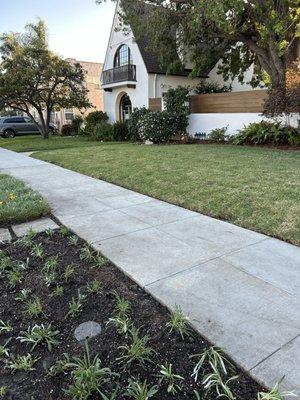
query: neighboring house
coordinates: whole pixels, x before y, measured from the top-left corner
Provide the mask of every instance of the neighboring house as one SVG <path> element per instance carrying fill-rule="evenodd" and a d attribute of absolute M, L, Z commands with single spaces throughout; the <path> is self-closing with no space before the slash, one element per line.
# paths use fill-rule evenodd
<path fill-rule="evenodd" d="M 217 61 L 213 69 L 204 73 L 202 77 L 191 79 L 189 75 L 188 63 L 185 63 L 186 69 L 176 74 L 167 74 L 161 67 L 157 56 L 147 50 L 147 34 L 144 39 L 136 38 L 134 34 L 134 27 L 124 32 L 119 16 L 120 8 L 118 1 L 116 8 L 106 53 L 101 80 L 104 93 L 104 111 L 108 114 L 110 122 L 128 119 L 134 107 L 146 107 L 152 110 L 163 110 L 163 95 L 170 87 L 174 88 L 180 85 L 194 87 L 203 79 L 223 85 L 225 83 L 221 76 L 217 74 Z M 266 93 L 263 89 L 253 90 L 249 84 L 242 84 L 236 79 L 231 83 L 232 92 L 228 93 L 200 95 L 191 97 L 191 112 L 188 132 L 193 135 L 202 137 L 212 129 L 221 127 L 228 126 L 228 133 L 234 133 L 245 125 L 251 122 L 259 121 L 263 118 L 261 114 Z M 246 81 L 250 81 L 254 69 L 250 68 L 246 75 Z M 297 126 L 299 115 L 291 118 L 290 122 Z M 147 9 L 143 17 L 147 19 Z"/>
<path fill-rule="evenodd" d="M 78 61 L 72 58 L 68 58 L 67 61 L 73 64 L 79 63 L 86 72 L 85 84 L 88 90 L 88 98 L 90 102 L 95 108 L 84 109 L 86 110 L 70 109 L 62 109 L 57 111 L 53 111 L 51 118 L 51 122 L 57 125 L 58 129 L 61 129 L 62 125 L 71 123 L 76 115 L 86 116 L 89 112 L 98 110 L 102 112 L 104 108 L 103 99 L 103 91 L 100 85 L 99 77 L 100 77 L 102 72 L 103 64 L 101 63 L 82 61 Z M 36 116 L 37 112 L 33 110 L 33 115 Z"/>

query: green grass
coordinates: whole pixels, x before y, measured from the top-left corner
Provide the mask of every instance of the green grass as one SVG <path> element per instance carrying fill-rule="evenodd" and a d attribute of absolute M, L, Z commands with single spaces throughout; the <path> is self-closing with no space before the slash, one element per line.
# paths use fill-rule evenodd
<path fill-rule="evenodd" d="M 10 150 L 18 152 L 23 152 L 54 149 L 78 147 L 99 145 L 99 142 L 92 142 L 88 138 L 84 137 L 69 137 L 53 136 L 48 139 L 44 139 L 38 135 L 30 135 L 28 136 L 19 136 L 12 139 L 4 139 L 0 137 L 0 147 Z"/>
<path fill-rule="evenodd" d="M 39 194 L 28 187 L 22 182 L 8 175 L 0 174 L 0 226 L 2 226 L 17 222 L 22 222 L 32 220 L 48 214 L 50 212 L 50 208 L 48 204 Z"/>
<path fill-rule="evenodd" d="M 299 245 L 300 237 L 300 151 L 284 151 L 260 148 L 234 146 L 210 145 L 147 146 L 137 144 L 103 143 L 99 146 L 59 150 L 37 153 L 36 157 L 94 177 L 99 178 L 202 213 L 229 221 L 237 225 L 268 234 Z"/>

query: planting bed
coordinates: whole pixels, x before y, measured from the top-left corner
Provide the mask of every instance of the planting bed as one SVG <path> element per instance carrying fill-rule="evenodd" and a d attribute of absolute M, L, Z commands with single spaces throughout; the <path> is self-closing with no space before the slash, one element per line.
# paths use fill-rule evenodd
<path fill-rule="evenodd" d="M 191 376 L 193 369 L 199 358 L 189 358 L 190 355 L 198 354 L 212 346 L 192 330 L 182 338 L 179 333 L 167 326 L 171 316 L 168 310 L 157 302 L 134 283 L 106 259 L 89 251 L 85 242 L 68 233 L 65 229 L 59 230 L 36 235 L 26 241 L 1 244 L 0 263 L 2 270 L 0 280 L 0 345 L 6 345 L 8 355 L 2 354 L 0 361 L 0 399 L 3 390 L 3 398 L 19 400 L 108 399 L 181 399 L 200 399 L 215 400 L 218 396 L 214 387 L 209 391 L 205 390 L 202 382 L 206 374 L 213 370 L 206 360 L 200 371 L 197 383 Z M 132 337 L 129 331 L 125 334 L 119 333 L 113 324 L 107 324 L 109 318 L 126 315 L 135 328 L 139 328 L 138 337 L 149 335 L 149 342 L 145 345 L 154 349 L 149 355 L 150 361 L 144 360 L 144 365 L 134 360 L 130 363 L 120 357 L 126 354 L 125 350 L 118 347 L 132 344 Z M 97 354 L 101 362 L 101 368 L 108 367 L 115 374 L 107 375 L 107 380 L 98 380 L 101 393 L 91 390 L 93 394 L 83 390 L 84 381 L 77 380 L 77 386 L 70 387 L 76 380 L 76 367 L 71 365 L 74 357 L 84 358 L 87 346 L 92 360 Z M 257 383 L 236 367 L 226 363 L 228 374 L 220 373 L 226 382 L 231 376 L 238 375 L 237 379 L 227 383 L 236 400 L 257 400 L 257 393 L 263 390 Z M 56 341 L 50 351 L 44 343 L 38 343 L 32 351 L 32 344 L 22 342 L 17 336 L 24 336 L 24 332 L 36 325 L 51 326 Z M 94 321 L 100 324 L 102 329 L 99 335 L 86 341 L 78 342 L 73 333 L 80 323 Z M 183 379 L 174 380 L 180 386 L 174 394 L 166 392 L 170 381 L 162 380 L 160 375 L 161 365 L 172 364 L 172 372 L 181 375 Z M 148 390 L 154 385 L 153 396 L 135 397 L 127 391 L 130 379 L 142 382 L 147 380 Z M 29 354 L 37 360 L 30 371 L 13 370 L 11 360 L 17 355 Z M 78 312 L 71 316 L 69 304 L 73 298 L 78 299 L 78 288 L 85 297 L 81 302 Z M 116 310 L 117 300 L 116 293 L 130 302 L 130 312 Z M 30 316 L 29 311 L 33 311 L 32 301 L 38 298 L 43 308 L 38 316 Z M 59 360 L 66 360 L 65 352 L 69 357 L 61 370 L 49 369 Z M 58 264 L 51 266 L 52 257 L 58 256 Z M 92 293 L 87 287 L 92 281 L 94 290 L 98 293 Z M 13 331 L 6 330 L 3 323 L 11 325 Z M 17 278 L 10 271 L 19 271 Z M 26 295 L 21 289 L 31 290 Z M 7 256 L 13 261 L 11 265 L 7 260 Z M 117 395 L 112 396 L 118 386 Z M 101 291 L 95 280 L 101 284 Z M 57 287 L 63 287 L 62 294 Z M 199 393 L 200 397 L 196 397 L 195 390 Z M 17 264 L 22 261 L 23 267 Z"/>

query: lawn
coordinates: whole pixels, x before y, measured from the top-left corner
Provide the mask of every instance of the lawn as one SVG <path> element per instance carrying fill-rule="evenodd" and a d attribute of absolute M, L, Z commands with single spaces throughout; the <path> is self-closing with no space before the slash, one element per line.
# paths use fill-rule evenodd
<path fill-rule="evenodd" d="M 96 142 L 91 142 L 91 140 L 86 137 L 78 136 L 72 137 L 74 136 L 69 137 L 53 136 L 48 139 L 44 139 L 38 135 L 30 135 L 28 136 L 22 136 L 16 137 L 12 139 L 4 139 L 0 137 L 0 147 L 10 150 L 18 152 L 24 152 L 54 149 L 65 148 L 80 147 L 101 144 Z"/>
<path fill-rule="evenodd" d="M 22 222 L 35 219 L 48 214 L 50 211 L 49 205 L 39 194 L 28 187 L 22 182 L 8 175 L 0 174 L 0 226 L 4 226 L 16 222 Z"/>
<path fill-rule="evenodd" d="M 63 149 L 37 153 L 35 157 L 51 162 L 96 178 L 102 179 L 175 204 L 218 218 L 229 221 L 237 225 L 261 232 L 300 245 L 300 152 L 276 150 L 264 148 L 245 147 L 226 145 L 192 145 L 148 146 L 136 144 L 114 143 L 103 143 L 99 146 Z"/>

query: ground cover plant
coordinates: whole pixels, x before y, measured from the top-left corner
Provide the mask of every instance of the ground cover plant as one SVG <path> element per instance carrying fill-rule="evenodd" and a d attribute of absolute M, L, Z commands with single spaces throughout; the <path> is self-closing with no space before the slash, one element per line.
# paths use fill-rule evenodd
<path fill-rule="evenodd" d="M 30 242 L 19 240 L 0 245 L 0 387 L 5 399 L 24 400 L 85 400 L 92 399 L 109 400 L 186 399 L 216 400 L 219 392 L 224 399 L 255 400 L 267 392 L 231 362 L 222 350 L 214 347 L 193 331 L 191 327 L 186 329 L 187 319 L 179 308 L 172 314 L 134 283 L 106 259 L 92 251 L 88 252 L 86 243 L 79 239 L 75 245 L 69 242 L 70 235 L 63 234 L 58 229 L 54 233 L 30 234 Z M 98 336 L 77 342 L 73 334 L 78 325 L 87 321 L 94 321 L 100 324 L 102 329 Z M 42 312 L 29 317 L 26 312 L 27 302 L 38 297 L 42 305 Z M 12 271 L 19 271 L 23 279 L 12 288 L 9 283 L 8 274 Z M 63 277 L 65 269 L 70 264 L 76 266 L 77 272 L 66 282 Z M 31 254 L 30 248 L 41 244 L 45 255 L 43 259 Z M 49 285 L 44 282 L 44 274 L 50 270 L 56 274 L 55 280 Z M 70 313 L 70 305 L 74 302 L 80 304 L 75 313 Z"/>
<path fill-rule="evenodd" d="M 14 222 L 22 222 L 39 218 L 50 213 L 50 205 L 35 191 L 26 186 L 24 183 L 8 175 L 0 174 L 0 226 L 6 226 Z"/>
<path fill-rule="evenodd" d="M 91 176 L 111 182 L 177 205 L 218 218 L 229 221 L 237 225 L 261 232 L 300 245 L 300 239 L 300 151 L 284 151 L 264 148 L 224 145 L 181 145 L 147 146 L 125 143 L 105 143 L 95 148 L 70 149 L 39 153 L 33 156 Z"/>

